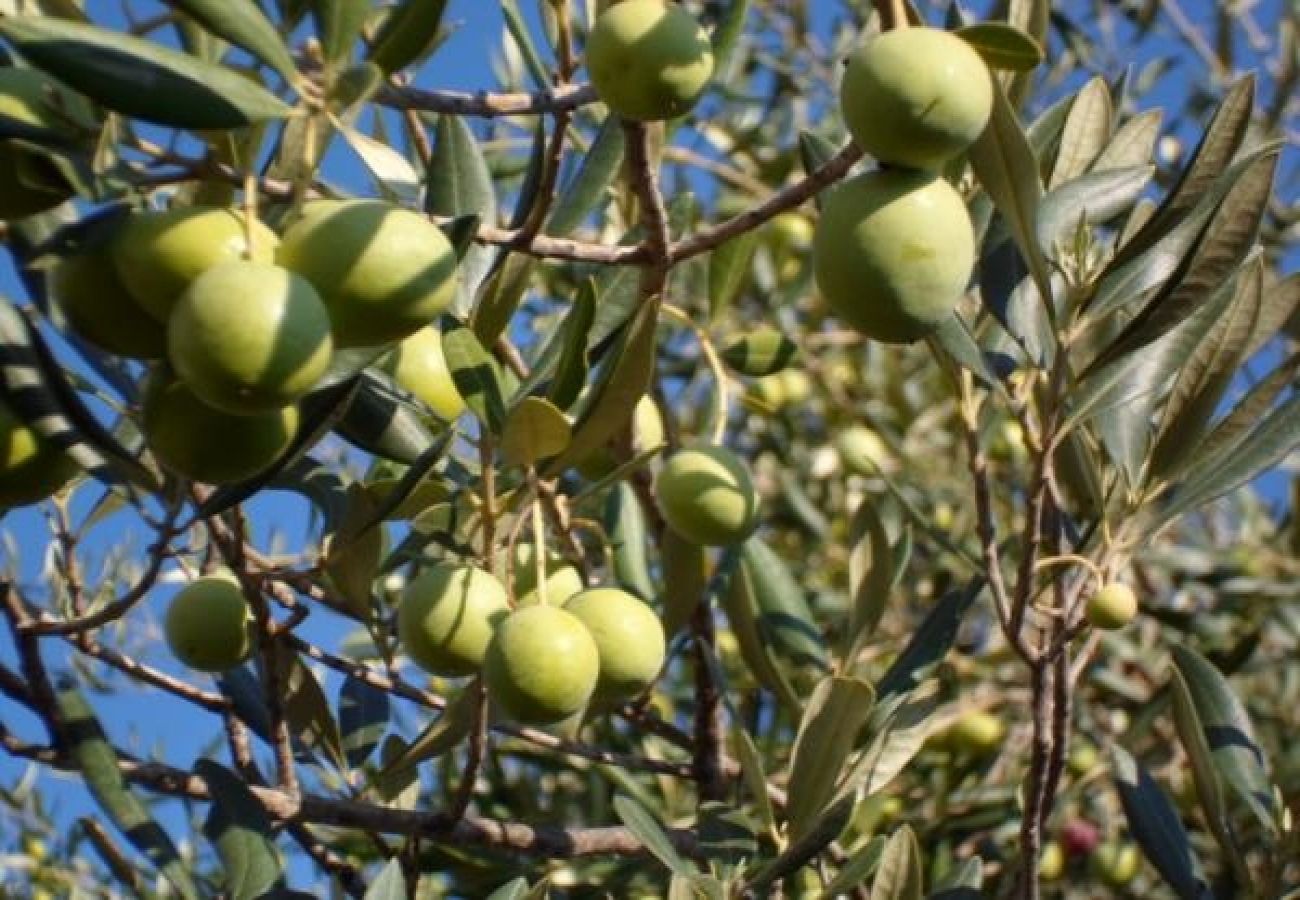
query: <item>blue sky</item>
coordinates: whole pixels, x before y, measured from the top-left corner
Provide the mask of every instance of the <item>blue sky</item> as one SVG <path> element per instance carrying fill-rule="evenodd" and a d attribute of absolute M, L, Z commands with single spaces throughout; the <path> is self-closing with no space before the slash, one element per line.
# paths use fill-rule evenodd
<path fill-rule="evenodd" d="M 182 767 L 206 750 L 219 733 L 213 718 L 200 719 L 183 704 L 155 692 L 139 690 L 128 685 L 118 694 L 92 697 L 110 733 L 122 745 L 144 754 L 165 741 L 168 759 Z M 473 89 L 493 85 L 491 57 L 499 52 L 502 23 L 497 4 L 478 0 L 452 0 L 448 18 L 461 24 L 450 41 L 421 73 L 417 83 L 427 87 Z M 264 547 L 278 530 L 292 546 L 300 544 L 305 535 L 305 503 L 283 495 L 261 496 L 249 505 L 251 521 L 258 524 L 258 540 Z M 156 590 L 129 618 L 130 640 L 143 659 L 166 670 L 190 677 L 170 659 L 158 640 L 157 622 L 173 587 Z M 14 536 L 22 556 L 21 574 L 25 585 L 38 582 L 44 548 L 43 512 L 38 508 L 14 511 L 3 518 L 3 529 Z M 55 809 L 57 821 L 65 823 L 93 809 L 80 783 L 76 778 L 43 774 L 38 785 L 48 805 Z M 147 544 L 147 535 L 129 529 L 129 516 L 117 515 L 94 529 L 84 564 L 91 574 L 104 565 L 106 549 L 126 532 L 139 548 Z M 1143 108 L 1166 103 L 1177 106 L 1186 88 L 1191 61 L 1158 82 L 1156 91 L 1142 101 Z M 331 179 L 358 192 L 366 191 L 366 176 L 344 150 L 336 149 L 329 159 Z M 315 613 L 303 630 L 304 637 L 332 646 L 349 628 L 327 612 Z M 0 699 L 0 718 L 30 739 L 43 739 L 33 719 L 13 704 Z M 13 299 L 24 296 L 6 260 L 0 267 L 0 291 Z M 839 4 L 815 0 L 810 4 L 820 32 L 837 12 Z M 13 785 L 25 767 L 0 755 L 0 784 Z M 68 664 L 68 657 L 56 641 L 46 642 L 47 658 L 56 671 Z M 160 811 L 162 821 L 176 834 L 182 806 L 169 802 Z M 84 513 L 99 491 L 83 488 L 74 507 L 74 516 Z M 1282 0 L 1267 0 L 1255 7 L 1257 18 L 1268 22 Z M 0 639 L 0 662 L 12 666 L 13 652 L 6 636 Z M 1202 16 L 1209 5 L 1195 0 L 1185 5 L 1194 17 Z M 300 867 L 293 874 L 298 887 L 310 884 L 310 876 Z M 8 844 L 10 823 L 0 821 L 0 848 Z M 336 697 L 338 681 L 331 676 L 325 683 L 330 698 Z M 117 8 L 117 4 L 90 2 L 90 9 Z M 1296 166 L 1294 146 L 1289 152 L 1287 166 Z M 1293 256 L 1283 268 L 1293 271 L 1297 261 Z M 225 760 L 225 747 L 218 745 L 217 757 Z"/>

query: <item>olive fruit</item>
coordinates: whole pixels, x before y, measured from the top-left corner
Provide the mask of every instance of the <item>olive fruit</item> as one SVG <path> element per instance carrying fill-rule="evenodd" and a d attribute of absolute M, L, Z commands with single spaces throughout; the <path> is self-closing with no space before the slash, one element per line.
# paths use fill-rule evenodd
<path fill-rule="evenodd" d="M 187 385 L 167 372 L 157 372 L 151 379 L 143 399 L 143 431 L 149 448 L 164 466 L 190 479 L 210 484 L 225 484 L 241 481 L 267 469 L 283 454 L 292 441 L 299 423 L 299 411 L 293 406 L 251 415 L 234 415 L 214 408 L 201 401 Z"/>
<path fill-rule="evenodd" d="M 647 121 L 667 119 L 684 114 L 693 107 L 712 76 L 714 62 L 711 42 L 706 32 L 684 8 L 664 0 L 623 0 L 602 13 L 593 24 L 586 46 L 586 62 L 597 96 L 623 118 Z"/>
<path fill-rule="evenodd" d="M 1089 860 L 1091 870 L 1098 879 L 1109 886 L 1119 888 L 1129 884 L 1137 874 L 1141 863 L 1140 855 L 1136 847 L 1130 843 L 1109 842 L 1099 845 Z"/>
<path fill-rule="evenodd" d="M 816 230 L 813 253 L 815 279 L 833 314 L 871 339 L 892 343 L 910 343 L 930 333 L 953 312 L 969 281 L 976 255 L 971 221 L 960 195 L 945 179 L 925 173 L 906 170 L 880 170 L 851 177 L 828 194 Z"/>
<path fill-rule="evenodd" d="M 875 431 L 864 425 L 851 425 L 839 431 L 834 439 L 842 464 L 848 472 L 861 475 L 875 475 L 892 467 L 892 456 L 886 444 Z"/>
<path fill-rule="evenodd" d="M 845 124 L 860 147 L 883 163 L 918 169 L 936 169 L 968 148 L 984 130 L 992 110 L 993 88 L 991 76 L 983 59 L 964 39 L 946 31 L 925 26 L 886 31 L 868 40 L 850 56 L 841 86 L 840 105 Z"/>
<path fill-rule="evenodd" d="M 966 713 L 950 726 L 945 736 L 946 741 L 953 750 L 974 755 L 985 755 L 997 751 L 1001 746 L 1006 734 L 1005 726 L 999 717 L 987 711 L 975 710 Z"/>
<path fill-rule="evenodd" d="M 671 456 L 664 465 L 655 482 L 655 493 L 661 511 L 667 523 L 679 536 L 692 543 L 705 546 L 726 546 L 740 543 L 751 533 L 757 522 L 758 503 L 755 489 L 747 467 L 743 461 L 728 449 L 716 446 L 699 445 L 680 450 Z"/>
<path fill-rule="evenodd" d="M 1048 841 L 1042 846 L 1038 870 L 1040 878 L 1044 880 L 1055 880 L 1063 874 L 1065 867 L 1065 854 L 1060 844 L 1054 841 Z"/>
<path fill-rule="evenodd" d="M 416 665 L 431 674 L 449 676 L 471 675 L 479 670 L 494 629 L 509 612 L 505 588 L 492 574 L 476 567 L 443 563 L 425 570 L 404 587 L 397 613 L 397 627 L 399 639 L 406 653 Z"/>
<path fill-rule="evenodd" d="M 779 372 L 757 379 L 746 392 L 746 397 L 752 407 L 761 412 L 774 413 L 791 406 L 796 406 L 806 401 L 812 393 L 812 382 L 807 372 L 801 369 L 787 368 Z"/>
<path fill-rule="evenodd" d="M 446 421 L 455 420 L 466 408 L 465 402 L 456 386 L 442 349 L 441 332 L 435 327 L 427 326 L 401 341 L 381 362 L 381 366 L 398 384 L 421 400 L 440 418 Z"/>
<path fill-rule="evenodd" d="M 337 347 L 380 345 L 413 335 L 449 306 L 456 291 L 456 258 L 450 243 L 439 228 L 419 214 L 377 200 L 355 200 L 326 205 L 299 219 L 286 231 L 276 256 L 279 263 L 310 281 L 328 308 Z"/>
<path fill-rule="evenodd" d="M 4 402 L 0 399 L 0 511 L 39 502 L 53 494 L 66 484 L 80 471 L 72 459 L 20 420 Z"/>
<path fill-rule="evenodd" d="M 111 242 L 105 241 L 61 261 L 51 270 L 49 278 L 50 292 L 64 314 L 71 330 L 85 340 L 103 350 L 120 356 L 146 360 L 161 359 L 167 350 L 165 326 L 143 308 L 122 282 L 113 263 Z"/>
<path fill-rule="evenodd" d="M 306 280 L 281 267 L 265 263 L 236 261 L 219 264 L 200 275 L 182 295 L 168 324 L 168 356 L 175 371 L 205 403 L 230 413 L 249 414 L 280 410 L 308 392 L 325 373 L 330 363 L 332 346 L 329 317 L 315 290 Z"/>
<path fill-rule="evenodd" d="M 220 263 L 243 259 L 266 263 L 272 261 L 278 237 L 260 221 L 253 220 L 251 248 L 249 244 L 246 218 L 242 212 L 226 208 L 196 206 L 138 213 L 130 218 L 113 244 L 112 257 L 121 281 L 140 305 L 160 322 L 167 322 L 174 306 L 196 278 Z"/>
<path fill-rule="evenodd" d="M 84 109 L 80 98 L 58 82 L 34 70 L 3 66 L 0 70 L 0 118 L 10 123 L 5 132 L 20 136 L 22 127 L 30 128 L 33 140 L 44 135 L 63 141 L 74 138 Z M 19 219 L 52 209 L 73 195 L 72 188 L 60 174 L 54 164 L 38 152 L 11 139 L 0 139 L 0 220 Z"/>
<path fill-rule="evenodd" d="M 796 345 L 782 332 L 770 326 L 760 326 L 752 331 L 737 338 L 722 353 L 723 360 L 733 369 L 742 374 L 758 377 L 769 376 L 782 371 L 794 357 L 797 351 Z"/>
<path fill-rule="evenodd" d="M 580 619 L 561 608 L 549 605 L 537 605 L 520 609 L 510 614 L 497 628 L 487 648 L 483 671 L 488 697 L 509 717 L 520 724 L 531 725 L 555 724 L 583 710 L 593 695 L 599 676 L 600 656 L 595 640 Z"/>
<path fill-rule="evenodd" d="M 1088 599 L 1085 612 L 1088 622 L 1095 627 L 1107 630 L 1122 628 L 1134 619 L 1138 610 L 1138 599 L 1131 587 L 1121 582 L 1112 582 L 1105 585 Z"/>
<path fill-rule="evenodd" d="M 665 663 L 666 638 L 659 618 L 654 611 L 637 597 L 623 590 L 611 588 L 598 588 L 580 592 L 564 603 L 564 609 L 578 618 L 591 633 L 598 651 L 600 672 L 592 705 L 610 706 L 635 697 L 651 686 Z"/>
<path fill-rule="evenodd" d="M 512 569 L 512 583 L 517 607 L 533 605 L 542 601 L 542 592 L 538 590 L 536 548 L 534 542 L 521 542 L 516 544 Z M 544 563 L 545 581 L 545 603 L 559 605 L 586 588 L 581 573 L 558 554 L 547 552 Z"/>
<path fill-rule="evenodd" d="M 172 654 L 182 663 L 190 668 L 207 672 L 222 672 L 239 665 L 251 651 L 251 612 L 240 585 L 230 574 L 200 577 L 182 589 L 171 602 L 165 617 L 165 636 Z"/>

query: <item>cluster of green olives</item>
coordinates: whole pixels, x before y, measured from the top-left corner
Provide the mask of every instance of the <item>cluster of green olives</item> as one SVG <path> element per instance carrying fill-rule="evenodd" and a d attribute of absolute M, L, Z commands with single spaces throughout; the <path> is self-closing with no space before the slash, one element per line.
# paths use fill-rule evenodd
<path fill-rule="evenodd" d="M 336 349 L 400 343 L 383 363 L 394 377 L 443 417 L 454 418 L 464 408 L 441 351 L 440 334 L 426 323 L 448 306 L 455 292 L 456 260 L 449 242 L 435 225 L 413 212 L 373 200 L 311 201 L 280 237 L 260 221 L 238 210 L 199 206 L 130 213 L 51 271 L 50 288 L 72 331 L 100 349 L 125 357 L 156 362 L 143 397 L 143 435 L 156 458 L 171 470 L 197 481 L 218 485 L 245 479 L 267 468 L 287 449 L 299 425 L 297 402 L 323 379 Z"/>
<path fill-rule="evenodd" d="M 488 694 L 495 707 L 519 724 L 548 726 L 588 710 L 602 710 L 639 695 L 652 685 L 664 663 L 667 642 L 658 616 L 637 597 L 616 588 L 586 588 L 577 570 L 557 558 L 546 558 L 540 584 L 535 549 L 519 547 L 512 562 L 517 601 L 512 610 L 504 584 L 490 572 L 471 565 L 440 563 L 423 571 L 403 588 L 397 614 L 398 638 L 406 654 L 420 668 L 434 675 L 460 677 L 481 674 Z"/>
<path fill-rule="evenodd" d="M 906 344 L 928 335 L 950 315 L 968 285 L 976 256 L 972 223 L 960 193 L 944 178 L 941 169 L 971 146 L 983 131 L 991 113 L 993 93 L 992 77 L 980 55 L 960 37 L 931 27 L 899 27 L 870 38 L 849 59 L 839 95 L 844 121 L 857 144 L 880 163 L 880 168 L 847 179 L 826 195 L 813 242 L 814 277 L 828 306 L 842 320 L 873 340 Z"/>

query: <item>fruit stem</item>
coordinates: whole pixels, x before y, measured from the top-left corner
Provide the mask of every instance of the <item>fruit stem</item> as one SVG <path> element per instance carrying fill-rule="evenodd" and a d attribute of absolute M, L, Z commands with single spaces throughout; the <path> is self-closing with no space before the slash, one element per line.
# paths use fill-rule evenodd
<path fill-rule="evenodd" d="M 889 0 L 892 21 L 891 24 L 891 29 L 896 30 L 908 28 L 910 24 L 907 12 L 907 0 Z"/>
<path fill-rule="evenodd" d="M 540 605 L 544 606 L 548 604 L 549 600 L 547 592 L 545 556 L 545 528 L 541 503 L 536 490 L 537 473 L 534 466 L 530 466 L 528 476 L 533 489 L 534 498 L 531 503 L 532 526 L 534 545 L 534 558 L 536 590 Z"/>
<path fill-rule="evenodd" d="M 713 399 L 711 444 L 720 445 L 724 442 L 728 416 L 728 376 L 722 361 L 706 331 L 693 321 L 685 311 L 665 301 L 662 305 L 663 311 L 689 328 L 694 334 L 715 382 L 715 388 Z"/>
<path fill-rule="evenodd" d="M 1100 568 L 1091 560 L 1077 554 L 1062 554 L 1055 556 L 1045 557 L 1036 561 L 1034 567 L 1035 571 L 1054 566 L 1069 565 L 1078 565 L 1084 567 L 1090 572 L 1097 584 L 1097 591 L 1105 585 L 1105 577 Z"/>
<path fill-rule="evenodd" d="M 243 223 L 245 235 L 245 246 L 243 252 L 243 257 L 250 261 L 254 259 L 255 222 L 257 217 L 257 176 L 251 169 L 244 174 L 243 195 Z"/>

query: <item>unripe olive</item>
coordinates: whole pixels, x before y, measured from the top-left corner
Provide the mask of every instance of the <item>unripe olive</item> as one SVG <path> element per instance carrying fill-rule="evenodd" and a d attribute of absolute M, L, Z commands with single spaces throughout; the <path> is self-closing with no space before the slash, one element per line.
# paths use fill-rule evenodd
<path fill-rule="evenodd" d="M 600 673 L 593 700 L 594 705 L 609 706 L 638 696 L 652 684 L 663 666 L 666 650 L 666 640 L 660 619 L 652 609 L 634 595 L 618 589 L 598 588 L 580 592 L 564 603 L 564 609 L 579 619 L 591 633 L 598 651 Z"/>
<path fill-rule="evenodd" d="M 1060 844 L 1054 841 L 1048 841 L 1043 845 L 1039 862 L 1039 876 L 1044 880 L 1055 880 L 1063 874 L 1065 866 L 1065 854 Z"/>
<path fill-rule="evenodd" d="M 860 147 L 882 162 L 917 169 L 936 169 L 968 148 L 985 129 L 992 107 L 992 80 L 985 62 L 965 40 L 944 30 L 926 27 L 889 30 L 869 39 L 850 57 L 841 88 L 840 104 L 846 125 Z"/>
<path fill-rule="evenodd" d="M 456 259 L 452 246 L 439 228 L 417 213 L 376 200 L 353 200 L 315 209 L 290 226 L 277 253 L 277 262 L 305 277 L 317 289 L 329 312 L 337 347 L 379 345 L 415 334 L 449 306 L 456 292 Z"/>
<path fill-rule="evenodd" d="M 248 655 L 251 649 L 250 623 L 252 618 L 250 608 L 239 584 L 232 575 L 222 574 L 199 578 L 181 590 L 172 601 L 166 613 L 165 634 L 170 651 L 184 665 L 200 671 L 221 672 L 239 665 Z"/>
<path fill-rule="evenodd" d="M 680 450 L 668 459 L 655 481 L 655 491 L 660 509 L 668 525 L 685 540 L 702 546 L 726 546 L 740 543 L 750 534 L 757 523 L 758 504 L 757 495 L 748 469 L 744 462 L 728 449 L 716 446 L 698 445 Z"/>
<path fill-rule="evenodd" d="M 1098 628 L 1112 630 L 1124 627 L 1134 619 L 1138 611 L 1138 602 L 1134 591 L 1126 584 L 1119 582 L 1110 582 L 1088 599 L 1086 607 L 1086 617 L 1089 623 Z"/>
<path fill-rule="evenodd" d="M 613 111 L 626 118 L 638 120 L 661 120 L 684 114 L 692 108 L 710 80 L 714 63 L 711 43 L 707 34 L 684 8 L 664 0 L 623 0 L 600 15 L 591 29 L 586 48 L 586 62 L 596 93 Z"/>
<path fill-rule="evenodd" d="M 545 572 L 545 601 L 549 604 L 558 606 L 583 590 L 586 586 L 579 571 L 557 553 L 547 553 L 544 564 Z M 536 557 L 536 547 L 534 542 L 521 542 L 516 544 L 512 573 L 516 605 L 520 607 L 534 605 L 542 601 L 542 593 L 538 588 Z"/>
<path fill-rule="evenodd" d="M 384 359 L 381 364 L 397 383 L 420 399 L 439 417 L 445 421 L 455 420 L 466 408 L 465 402 L 456 386 L 442 349 L 441 333 L 436 327 L 428 326 L 401 341 Z"/>
<path fill-rule="evenodd" d="M 52 495 L 78 474 L 79 468 L 71 458 L 21 421 L 13 411 L 0 398 L 0 511 L 36 503 Z"/>
<path fill-rule="evenodd" d="M 164 325 L 140 305 L 122 282 L 113 263 L 111 243 L 104 243 L 63 260 L 52 269 L 49 279 L 50 292 L 66 317 L 70 329 L 82 338 L 101 349 L 120 356 L 149 360 L 162 358 L 166 351 L 166 333 Z"/>
<path fill-rule="evenodd" d="M 634 409 L 633 418 L 633 453 L 640 453 L 663 443 L 665 435 L 663 419 L 653 398 L 648 394 L 642 396 Z M 584 478 L 595 481 L 605 477 L 614 471 L 618 465 L 618 461 L 613 451 L 608 447 L 600 447 L 593 451 L 576 464 L 575 468 Z"/>
<path fill-rule="evenodd" d="M 241 481 L 267 469 L 286 451 L 297 431 L 300 414 L 295 406 L 247 416 L 227 413 L 203 403 L 186 384 L 167 372 L 157 372 L 151 380 L 143 398 L 143 430 L 148 446 L 161 463 L 190 479 L 210 484 L 225 484 Z"/>
<path fill-rule="evenodd" d="M 884 442 L 875 431 L 864 425 L 851 425 L 839 431 L 835 438 L 835 445 L 844 468 L 851 473 L 863 475 L 874 475 L 886 470 L 892 465 L 892 455 Z"/>
<path fill-rule="evenodd" d="M 986 755 L 997 751 L 1001 746 L 1006 735 L 1006 729 L 1001 719 L 991 712 L 976 710 L 966 713 L 950 726 L 945 737 L 947 742 L 954 750 L 975 755 Z"/>
<path fill-rule="evenodd" d="M 1079 778 L 1091 772 L 1099 763 L 1099 755 L 1095 746 L 1085 741 L 1078 741 L 1071 749 L 1067 758 L 1067 766 L 1072 774 Z"/>
<path fill-rule="evenodd" d="M 168 322 L 168 357 L 174 370 L 205 403 L 236 415 L 279 411 L 307 393 L 326 372 L 333 352 L 329 317 L 312 285 L 289 270 L 265 263 L 232 260 L 207 270 L 184 292 Z"/>
<path fill-rule="evenodd" d="M 397 612 L 397 631 L 403 649 L 415 664 L 431 674 L 453 676 L 473 675 L 481 668 L 486 650 L 495 628 L 509 613 L 505 588 L 493 575 L 476 567 L 440 563 L 424 571 L 405 586 Z"/>
<path fill-rule="evenodd" d="M 112 257 L 121 281 L 139 304 L 158 321 L 166 323 L 176 303 L 196 278 L 220 263 L 244 259 L 265 263 L 273 261 L 278 237 L 260 221 L 253 221 L 251 250 L 243 212 L 222 208 L 196 206 L 138 213 L 130 218 L 113 244 Z"/>
<path fill-rule="evenodd" d="M 795 344 L 782 332 L 770 326 L 761 326 L 736 339 L 722 352 L 722 358 L 733 369 L 741 374 L 759 377 L 772 375 L 784 369 L 794 357 L 797 349 Z"/>
<path fill-rule="evenodd" d="M 951 314 L 966 289 L 974 265 L 975 251 L 972 223 L 959 193 L 943 178 L 908 170 L 872 171 L 846 180 L 826 197 L 814 240 L 814 272 L 820 291 L 836 316 L 868 337 L 890 343 L 912 342 L 931 332 Z"/>
<path fill-rule="evenodd" d="M 1090 859 L 1090 867 L 1097 878 L 1107 885 L 1118 888 L 1127 885 L 1137 875 L 1141 862 L 1141 857 L 1136 847 L 1130 843 L 1108 842 L 1099 846 Z"/>
<path fill-rule="evenodd" d="M 484 661 L 484 682 L 491 700 L 509 717 L 520 724 L 535 725 L 555 724 L 583 710 L 593 695 L 599 676 L 599 652 L 590 632 L 577 617 L 555 606 L 536 605 L 514 611 L 498 626 L 488 646 Z"/>

